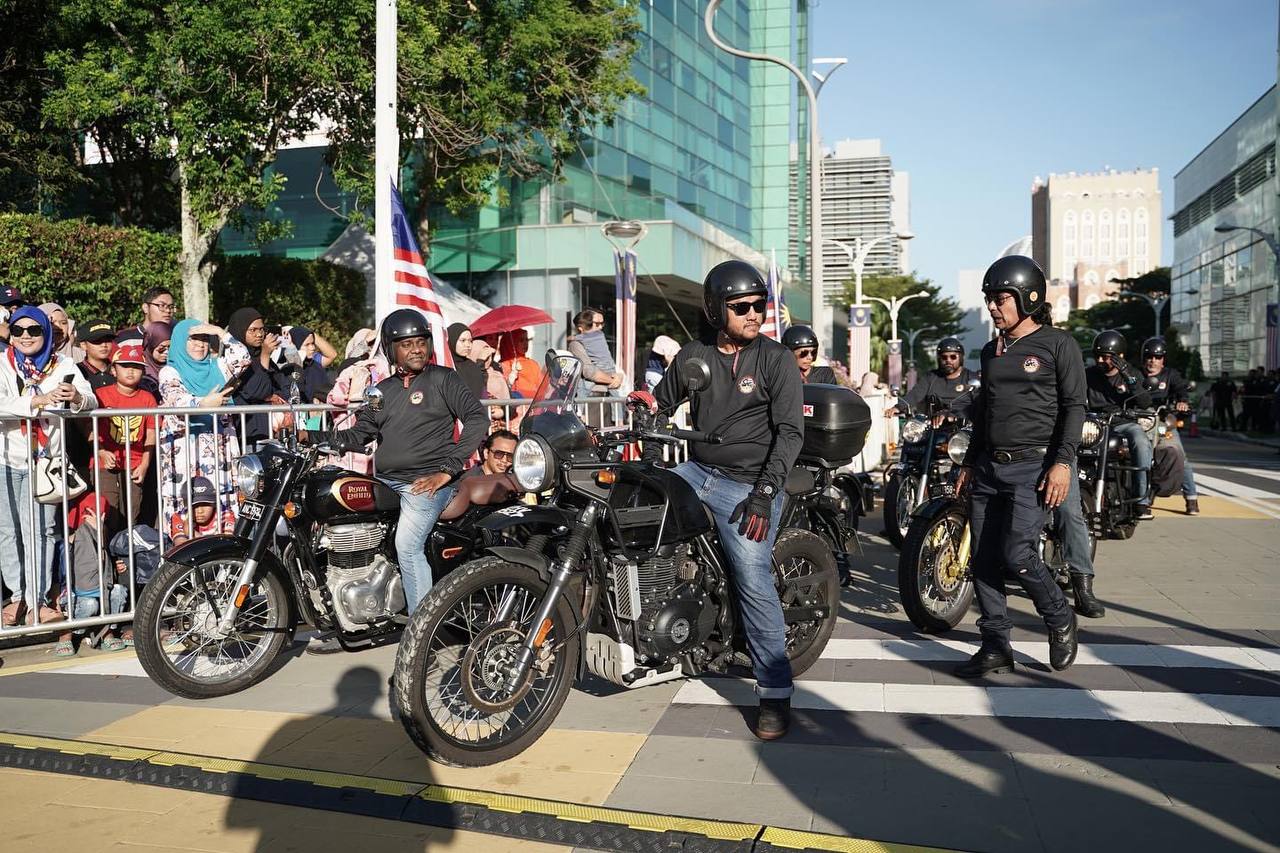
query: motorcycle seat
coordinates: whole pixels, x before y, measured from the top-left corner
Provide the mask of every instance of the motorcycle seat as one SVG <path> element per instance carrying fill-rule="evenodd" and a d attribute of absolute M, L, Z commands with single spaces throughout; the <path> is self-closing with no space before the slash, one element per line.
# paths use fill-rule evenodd
<path fill-rule="evenodd" d="M 797 467 L 790 470 L 784 485 L 785 493 L 793 497 L 809 493 L 815 488 L 815 479 L 812 472 L 804 468 Z"/>
<path fill-rule="evenodd" d="M 523 492 L 509 474 L 496 475 L 480 474 L 461 478 L 455 482 L 456 492 L 439 517 L 443 521 L 455 520 L 465 514 L 471 506 L 484 506 L 504 503 Z"/>

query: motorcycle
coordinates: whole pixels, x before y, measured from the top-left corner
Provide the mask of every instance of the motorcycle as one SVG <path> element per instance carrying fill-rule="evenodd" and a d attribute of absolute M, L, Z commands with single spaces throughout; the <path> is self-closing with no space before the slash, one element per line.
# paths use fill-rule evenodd
<path fill-rule="evenodd" d="M 1105 414 L 1091 413 L 1086 415 L 1078 451 L 1078 473 L 1086 519 L 1095 538 L 1127 540 L 1133 536 L 1138 523 L 1138 502 L 1147 496 L 1137 495 L 1135 474 L 1140 469 L 1132 463 L 1133 455 L 1128 439 L 1115 431 L 1115 425 L 1125 421 L 1136 421 L 1151 439 L 1156 430 L 1157 416 L 1155 412 L 1125 408 Z"/>
<path fill-rule="evenodd" d="M 862 473 L 838 472 L 862 451 L 871 420 L 870 408 L 849 388 L 818 384 L 805 384 L 804 410 L 807 430 L 816 431 L 836 416 L 848 418 L 850 412 L 857 411 L 860 428 L 845 436 L 840 443 L 820 452 L 811 447 L 808 454 L 802 453 L 786 480 L 784 502 L 779 521 L 779 529 L 791 528 L 808 530 L 825 539 L 835 558 L 841 586 L 849 586 L 851 581 L 850 553 L 862 554 L 858 533 L 859 518 L 874 510 L 874 485 L 869 475 Z"/>
<path fill-rule="evenodd" d="M 241 504 L 234 534 L 197 537 L 167 551 L 158 571 L 140 591 L 135 620 L 135 648 L 144 669 L 155 682 L 175 695 L 195 699 L 223 696 L 245 689 L 262 679 L 302 622 L 334 633 L 344 649 L 350 651 L 395 641 L 408 617 L 394 543 L 400 496 L 375 478 L 321 463 L 326 457 L 362 448 L 302 445 L 292 431 L 239 458 L 236 487 Z M 428 542 L 426 551 L 438 579 L 475 555 L 479 521 L 517 498 L 519 488 L 502 476 L 485 475 L 456 480 L 458 492 L 445 509 Z M 365 404 L 377 410 L 381 405 L 381 393 L 369 388 Z M 284 548 L 276 547 L 280 524 L 285 529 Z"/>
<path fill-rule="evenodd" d="M 623 461 L 633 443 L 719 442 L 719 436 L 658 425 L 647 405 L 631 399 L 632 427 L 606 431 L 590 430 L 571 406 L 581 371 L 577 359 L 548 353 L 546 375 L 522 423 L 512 472 L 524 490 L 550 494 L 539 507 L 511 507 L 481 525 L 500 526 L 505 512 L 530 520 L 535 532 L 523 547 L 497 544 L 450 575 L 430 593 L 411 618 L 396 656 L 392 701 L 411 739 L 436 761 L 465 766 L 488 765 L 511 758 L 534 744 L 555 720 L 574 682 L 588 672 L 622 688 L 638 688 L 749 663 L 725 553 L 714 522 L 694 491 L 678 474 L 647 461 Z M 839 589 L 834 561 L 826 542 L 806 530 L 783 530 L 774 545 L 773 571 L 786 625 L 785 644 L 794 674 L 800 675 L 817 661 L 833 631 L 838 612 Z M 693 358 L 684 368 L 685 383 L 694 396 L 711 382 L 708 365 Z M 812 437 L 819 444 L 845 438 L 838 429 Z"/>
<path fill-rule="evenodd" d="M 965 422 L 953 413 L 952 406 L 981 387 L 978 379 L 972 379 L 963 393 L 952 404 L 944 405 L 937 396 L 931 395 L 924 400 L 922 412 L 910 412 L 900 431 L 901 443 L 900 461 L 886 469 L 883 504 L 883 514 L 886 536 L 895 547 L 901 549 L 915 510 L 943 492 L 943 486 L 953 484 L 958 458 L 949 451 L 949 443 Z M 898 407 L 907 407 L 900 400 Z"/>

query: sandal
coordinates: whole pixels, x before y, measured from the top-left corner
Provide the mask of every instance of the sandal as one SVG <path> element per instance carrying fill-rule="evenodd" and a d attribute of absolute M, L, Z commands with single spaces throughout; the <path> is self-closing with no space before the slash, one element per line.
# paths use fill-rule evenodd
<path fill-rule="evenodd" d="M 106 637 L 99 646 L 104 651 L 112 652 L 121 651 L 126 648 L 126 643 L 122 638 L 116 637 Z"/>
<path fill-rule="evenodd" d="M 133 648 L 135 644 L 132 631 L 128 631 L 125 635 L 120 638 L 125 648 Z"/>
<path fill-rule="evenodd" d="M 72 640 L 59 640 L 54 645 L 50 652 L 53 656 L 61 658 L 76 656 L 76 650 Z"/>
<path fill-rule="evenodd" d="M 2 623 L 4 627 L 12 627 L 21 624 L 27 610 L 27 606 L 25 600 L 18 600 L 6 605 L 3 609 Z"/>

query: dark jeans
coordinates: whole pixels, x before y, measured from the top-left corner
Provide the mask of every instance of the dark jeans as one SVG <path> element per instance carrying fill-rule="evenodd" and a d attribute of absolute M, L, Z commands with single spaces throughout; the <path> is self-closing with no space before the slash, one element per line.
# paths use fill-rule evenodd
<path fill-rule="evenodd" d="M 1058 537 L 1070 573 L 1091 576 L 1095 574 L 1090 552 L 1088 530 L 1082 504 L 1077 471 L 1073 468 L 1069 493 L 1066 500 L 1055 510 L 1054 530 Z"/>
<path fill-rule="evenodd" d="M 1218 428 L 1223 429 L 1228 429 L 1234 431 L 1236 427 L 1235 417 L 1233 408 L 1230 404 L 1222 405 L 1215 404 L 1214 409 L 1214 420 Z"/>
<path fill-rule="evenodd" d="M 1043 457 L 1000 465 L 985 454 L 974 469 L 974 482 L 970 497 L 970 523 L 975 548 L 972 563 L 978 602 L 982 615 L 977 624 L 984 642 L 1008 647 L 1013 623 L 1008 614 L 1005 587 L 1006 572 L 1016 577 L 1028 594 L 1049 628 L 1060 629 L 1069 625 L 1070 614 L 1065 597 L 1038 553 L 1038 538 L 1049 513 L 1042 504 L 1037 486 L 1047 467 Z"/>

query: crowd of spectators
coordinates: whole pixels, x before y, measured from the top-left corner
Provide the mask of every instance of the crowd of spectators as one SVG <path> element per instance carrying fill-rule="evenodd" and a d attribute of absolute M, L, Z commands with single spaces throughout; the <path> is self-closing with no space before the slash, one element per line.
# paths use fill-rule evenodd
<path fill-rule="evenodd" d="M 1238 382 L 1225 370 L 1211 386 L 1202 405 L 1211 412 L 1210 426 L 1218 429 L 1273 434 L 1280 433 L 1280 371 L 1259 366 L 1252 369 Z"/>

